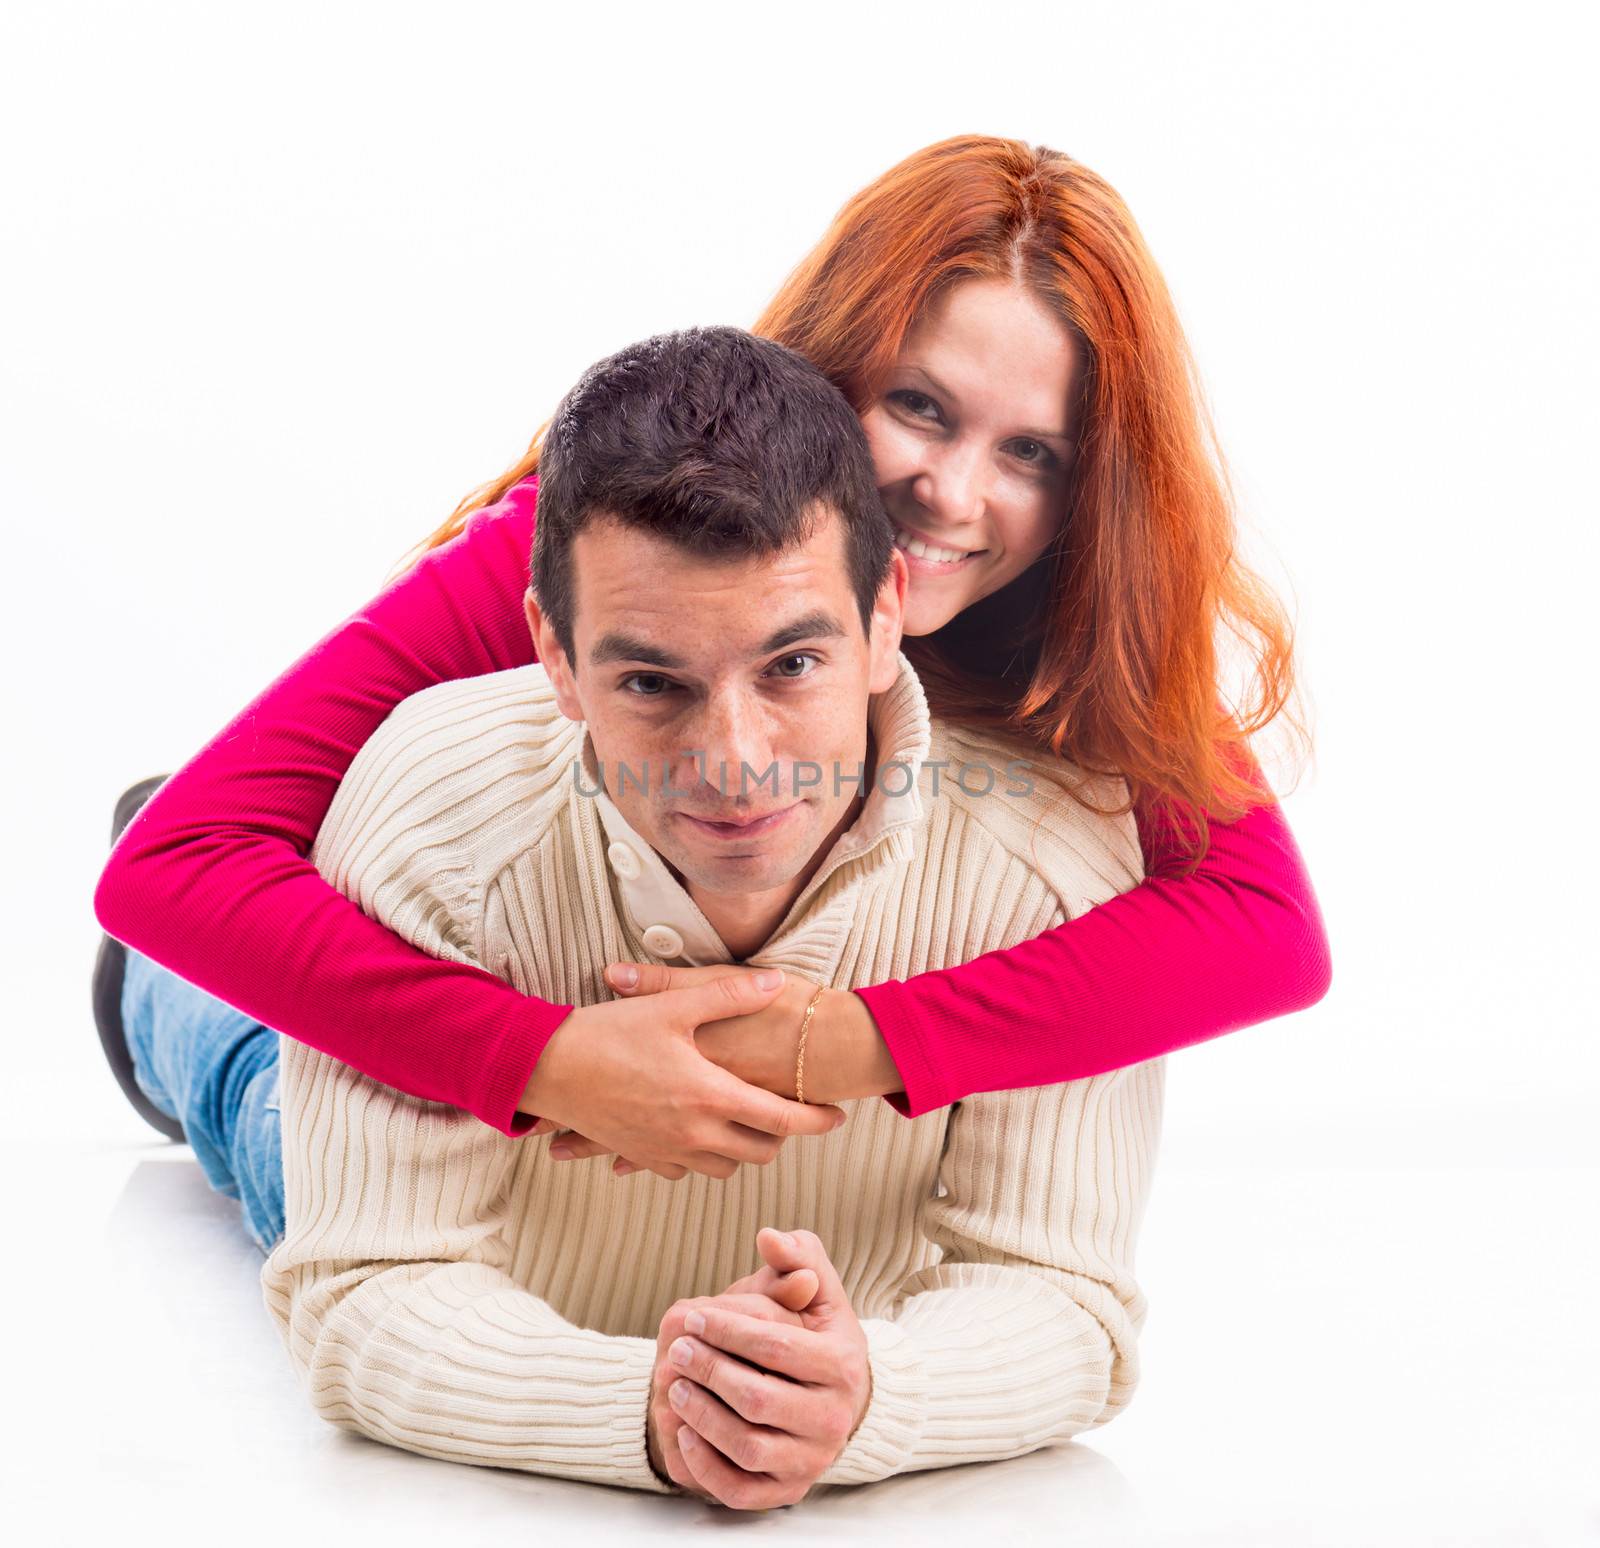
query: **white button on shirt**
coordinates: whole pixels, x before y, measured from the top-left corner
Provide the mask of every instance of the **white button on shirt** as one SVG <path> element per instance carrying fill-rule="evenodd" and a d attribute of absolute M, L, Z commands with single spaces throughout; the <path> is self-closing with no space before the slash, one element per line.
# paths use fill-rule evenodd
<path fill-rule="evenodd" d="M 611 843 L 607 851 L 607 857 L 617 875 L 627 881 L 637 880 L 641 874 L 641 865 L 639 857 L 629 845 L 621 841 Z"/>
<path fill-rule="evenodd" d="M 657 924 L 648 927 L 643 931 L 642 941 L 649 951 L 658 956 L 666 958 L 678 957 L 684 950 L 683 938 L 678 931 L 667 925 Z"/>

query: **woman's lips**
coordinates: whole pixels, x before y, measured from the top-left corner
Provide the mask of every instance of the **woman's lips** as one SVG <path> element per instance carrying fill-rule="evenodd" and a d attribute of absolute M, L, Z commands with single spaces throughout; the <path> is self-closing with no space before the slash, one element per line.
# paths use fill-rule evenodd
<path fill-rule="evenodd" d="M 764 835 L 773 831 L 802 803 L 797 803 L 746 824 L 708 821 L 680 811 L 679 816 L 684 818 L 697 830 L 711 837 L 719 839 L 746 839 Z"/>
<path fill-rule="evenodd" d="M 915 553 L 907 546 L 906 539 L 910 537 L 931 548 L 942 549 L 947 546 L 937 544 L 914 530 L 897 524 L 896 528 L 895 545 L 904 556 L 908 565 L 913 571 L 933 575 L 946 575 L 955 573 L 987 551 L 983 549 L 964 551 L 959 558 L 952 560 L 939 560 Z"/>

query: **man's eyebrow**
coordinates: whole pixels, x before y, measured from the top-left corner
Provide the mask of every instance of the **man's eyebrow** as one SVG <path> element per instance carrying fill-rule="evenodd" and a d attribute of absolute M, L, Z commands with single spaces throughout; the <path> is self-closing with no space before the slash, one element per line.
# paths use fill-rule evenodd
<path fill-rule="evenodd" d="M 953 400 L 957 397 L 923 366 L 908 363 L 901 368 L 912 371 L 921 376 L 933 387 L 935 391 L 946 398 Z M 1024 436 L 1044 440 L 1057 440 L 1070 443 L 1073 439 L 1066 431 L 1058 430 L 1053 431 L 1034 428 L 1026 428 L 1019 433 Z"/>
<path fill-rule="evenodd" d="M 757 648 L 757 654 L 766 655 L 806 639 L 843 637 L 845 631 L 837 619 L 828 610 L 819 608 L 801 616 L 768 636 Z"/>
<path fill-rule="evenodd" d="M 639 638 L 622 632 L 612 631 L 602 636 L 592 647 L 590 656 L 591 666 L 598 667 L 614 661 L 638 661 L 670 669 L 682 669 L 686 664 L 682 659 Z"/>
<path fill-rule="evenodd" d="M 620 631 L 611 631 L 601 637 L 592 647 L 590 655 L 591 666 L 596 667 L 619 661 L 640 662 L 670 670 L 684 670 L 688 665 L 683 659 L 641 638 Z M 756 647 L 756 655 L 766 655 L 803 640 L 842 637 L 846 632 L 831 612 L 820 608 L 805 614 L 776 630 Z"/>

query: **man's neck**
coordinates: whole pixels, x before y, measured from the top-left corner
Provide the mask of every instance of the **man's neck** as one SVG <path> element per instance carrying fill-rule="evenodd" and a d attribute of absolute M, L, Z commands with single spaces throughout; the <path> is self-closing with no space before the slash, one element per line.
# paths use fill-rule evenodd
<path fill-rule="evenodd" d="M 768 941 L 839 839 L 859 818 L 874 779 L 875 741 L 869 726 L 864 759 L 863 785 L 799 873 L 779 888 L 757 893 L 714 892 L 689 882 L 668 861 L 668 867 L 715 930 L 733 958 L 742 961 L 754 954 Z M 840 770 L 841 785 L 847 771 Z"/>

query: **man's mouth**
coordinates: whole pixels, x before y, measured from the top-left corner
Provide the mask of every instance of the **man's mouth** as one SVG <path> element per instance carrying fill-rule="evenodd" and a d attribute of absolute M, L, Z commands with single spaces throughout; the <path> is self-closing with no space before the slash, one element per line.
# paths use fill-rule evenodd
<path fill-rule="evenodd" d="M 718 838 L 748 838 L 771 832 L 792 812 L 802 803 L 797 803 L 748 820 L 719 820 L 699 817 L 685 812 L 678 813 L 699 830 Z"/>

